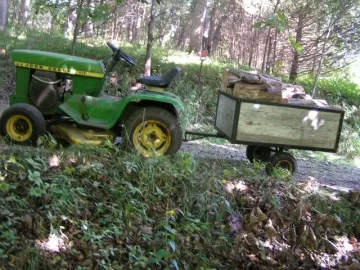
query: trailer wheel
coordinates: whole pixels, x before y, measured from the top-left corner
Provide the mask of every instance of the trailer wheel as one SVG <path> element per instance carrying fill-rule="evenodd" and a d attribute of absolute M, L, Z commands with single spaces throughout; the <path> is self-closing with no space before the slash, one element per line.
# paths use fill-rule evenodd
<path fill-rule="evenodd" d="M 46 124 L 43 116 L 39 110 L 35 107 L 31 105 L 27 104 L 15 104 L 4 111 L 0 119 L 0 134 L 3 136 L 8 136 L 14 144 L 25 144 L 29 143 L 36 146 L 39 138 L 45 134 Z"/>
<path fill-rule="evenodd" d="M 146 107 L 136 111 L 129 117 L 125 123 L 125 130 L 123 136 L 125 145 L 134 149 L 138 152 L 147 157 L 162 154 L 175 154 L 180 148 L 182 141 L 182 132 L 180 124 L 177 118 L 173 114 L 166 110 L 158 107 Z"/>
<path fill-rule="evenodd" d="M 271 156 L 268 162 L 269 162 L 266 168 L 266 171 L 268 175 L 272 175 L 274 169 L 282 169 L 287 170 L 290 174 L 294 174 L 296 172 L 297 168 L 297 164 L 296 160 L 291 154 L 284 152 L 277 152 Z"/>
<path fill-rule="evenodd" d="M 246 155 L 250 162 L 253 163 L 255 159 L 263 162 L 267 161 L 270 157 L 271 155 L 271 151 L 270 147 L 260 146 L 252 145 L 248 145 L 246 149 Z"/>

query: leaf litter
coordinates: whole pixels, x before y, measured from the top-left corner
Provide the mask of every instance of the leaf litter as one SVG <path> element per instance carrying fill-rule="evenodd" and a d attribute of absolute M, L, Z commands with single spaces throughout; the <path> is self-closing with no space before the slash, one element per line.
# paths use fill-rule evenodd
<path fill-rule="evenodd" d="M 173 158 L 146 159 L 114 149 L 100 148 L 43 151 L 39 154 L 22 149 L 12 148 L 2 152 L 0 164 L 0 266 L 7 269 L 114 269 L 229 269 L 358 269 L 360 257 L 360 224 L 359 205 L 360 191 L 354 190 L 348 193 L 335 193 L 319 188 L 314 180 L 302 182 L 265 177 L 258 172 L 244 167 L 217 161 L 196 161 L 188 154 L 180 154 Z"/>

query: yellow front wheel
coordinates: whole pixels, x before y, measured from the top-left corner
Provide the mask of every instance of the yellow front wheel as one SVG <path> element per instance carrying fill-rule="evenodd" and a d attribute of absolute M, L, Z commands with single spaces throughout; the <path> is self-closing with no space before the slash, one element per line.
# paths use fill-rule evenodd
<path fill-rule="evenodd" d="M 31 105 L 27 104 L 15 104 L 4 111 L 0 119 L 0 132 L 2 136 L 8 136 L 13 143 L 20 144 L 30 143 L 36 145 L 37 141 L 39 137 L 44 135 L 45 131 L 45 122 L 44 118 L 40 112 L 37 108 Z"/>
<path fill-rule="evenodd" d="M 156 107 L 148 107 L 137 110 L 133 113 L 125 123 L 125 129 L 123 133 L 124 143 L 133 147 L 136 151 L 147 157 L 164 154 L 173 154 L 177 152 L 181 145 L 182 139 L 182 133 L 180 125 L 177 118 L 170 112 L 164 109 Z"/>

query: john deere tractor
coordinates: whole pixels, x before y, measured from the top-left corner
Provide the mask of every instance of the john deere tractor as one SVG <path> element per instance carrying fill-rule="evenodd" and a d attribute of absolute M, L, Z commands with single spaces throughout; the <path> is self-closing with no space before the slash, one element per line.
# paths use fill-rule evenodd
<path fill-rule="evenodd" d="M 163 77 L 155 76 L 145 76 L 136 81 L 143 86 L 140 90 L 133 91 L 124 98 L 105 95 L 104 89 L 110 73 L 119 61 L 124 61 L 135 66 L 134 60 L 129 57 L 115 44 L 107 42 L 113 53 L 107 62 L 48 52 L 32 50 L 12 50 L 12 60 L 16 68 L 16 93 L 10 96 L 10 106 L 3 113 L 0 119 L 0 131 L 2 136 L 7 136 L 14 144 L 29 144 L 36 145 L 39 139 L 48 131 L 57 138 L 64 140 L 71 144 L 89 144 L 100 145 L 109 140 L 113 141 L 118 137 L 122 136 L 123 142 L 145 156 L 150 156 L 158 154 L 173 154 L 180 148 L 182 141 L 182 132 L 179 119 L 179 115 L 184 112 L 184 108 L 179 98 L 166 90 L 181 69 L 176 67 Z"/>

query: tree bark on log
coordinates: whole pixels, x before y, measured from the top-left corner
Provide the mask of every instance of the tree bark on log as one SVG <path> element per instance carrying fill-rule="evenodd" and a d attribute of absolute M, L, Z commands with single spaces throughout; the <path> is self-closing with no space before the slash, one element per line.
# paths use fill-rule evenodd
<path fill-rule="evenodd" d="M 237 82 L 234 87 L 233 94 L 235 96 L 240 98 L 253 99 L 266 101 L 277 102 L 281 102 L 282 98 L 281 93 L 277 94 L 273 94 L 271 93 L 267 90 L 267 86 L 263 84 L 248 84 L 240 82 Z"/>
<path fill-rule="evenodd" d="M 315 99 L 306 99 L 290 98 L 287 103 L 289 104 L 296 105 L 302 105 L 318 107 L 329 107 L 329 106 L 325 100 Z"/>
<path fill-rule="evenodd" d="M 229 73 L 238 77 L 241 82 L 252 84 L 263 84 L 267 86 L 267 90 L 273 94 L 277 94 L 281 93 L 282 88 L 282 84 L 281 80 L 271 76 L 263 74 L 259 74 L 238 69 L 232 68 L 229 71 Z"/>
<path fill-rule="evenodd" d="M 259 74 L 255 74 L 251 72 L 248 72 L 243 70 L 232 68 L 228 70 L 228 72 L 233 75 L 234 75 L 239 78 L 239 81 L 241 81 L 254 84 L 259 84 L 260 79 Z"/>

